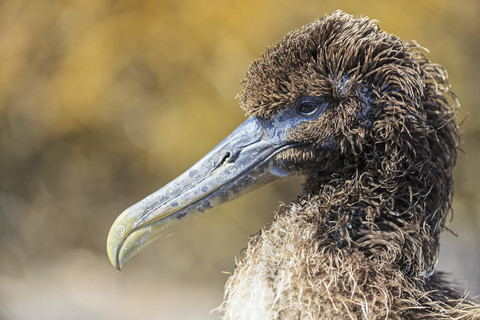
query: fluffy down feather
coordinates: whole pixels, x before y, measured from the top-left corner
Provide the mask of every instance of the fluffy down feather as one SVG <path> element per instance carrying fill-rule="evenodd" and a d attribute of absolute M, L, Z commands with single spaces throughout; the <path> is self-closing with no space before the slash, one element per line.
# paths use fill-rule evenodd
<path fill-rule="evenodd" d="M 453 289 L 435 269 L 439 245 L 439 234 L 450 211 L 453 188 L 452 172 L 459 140 L 455 120 L 458 101 L 450 89 L 445 70 L 425 57 L 420 46 L 414 42 L 405 42 L 380 30 L 375 23 L 365 18 L 357 19 L 338 11 L 287 35 L 282 41 L 268 48 L 261 58 L 252 64 L 243 83 L 243 90 L 239 95 L 240 102 L 248 114 L 263 117 L 269 117 L 304 96 L 322 97 L 330 102 L 322 118 L 307 123 L 292 135 L 294 139 L 305 142 L 306 146 L 284 151 L 277 158 L 287 166 L 307 176 L 303 195 L 293 202 L 280 207 L 273 222 L 251 237 L 248 247 L 227 284 L 225 300 L 220 309 L 226 319 L 479 319 L 478 305 Z M 327 143 L 334 147 L 321 149 Z"/>

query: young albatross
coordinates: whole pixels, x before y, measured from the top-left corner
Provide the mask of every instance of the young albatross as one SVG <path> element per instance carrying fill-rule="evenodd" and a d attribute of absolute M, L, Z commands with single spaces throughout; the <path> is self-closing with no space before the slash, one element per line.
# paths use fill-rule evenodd
<path fill-rule="evenodd" d="M 238 263 L 226 286 L 225 300 L 220 308 L 226 319 L 475 319 L 480 317 L 478 305 L 450 287 L 435 270 L 439 245 L 439 235 L 451 206 L 453 185 L 452 174 L 459 139 L 455 119 L 457 104 L 442 67 L 429 61 L 415 42 L 403 42 L 398 38 L 380 30 L 375 23 L 364 18 L 358 19 L 338 11 L 291 33 L 281 41 L 267 48 L 265 53 L 252 64 L 244 80 L 239 99 L 249 118 L 231 134 L 190 169 L 158 191 L 124 211 L 114 223 L 108 237 L 108 253 L 113 265 L 118 269 L 142 248 L 178 223 L 272 181 L 293 174 L 306 175 L 303 192 L 295 201 L 280 206 L 273 221 L 251 237 L 245 254 Z"/>

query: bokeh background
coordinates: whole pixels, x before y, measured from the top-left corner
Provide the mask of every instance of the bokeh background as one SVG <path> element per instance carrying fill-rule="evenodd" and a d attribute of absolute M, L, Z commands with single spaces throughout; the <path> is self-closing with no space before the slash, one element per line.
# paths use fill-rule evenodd
<path fill-rule="evenodd" d="M 298 191 L 301 179 L 295 178 L 265 187 L 257 192 L 220 207 L 182 226 L 143 251 L 120 272 L 111 267 L 105 252 L 105 242 L 110 225 L 122 210 L 160 187 L 185 170 L 245 119 L 234 97 L 250 62 L 261 54 L 266 46 L 282 38 L 284 34 L 337 9 L 379 20 L 381 28 L 404 39 L 415 39 L 431 51 L 429 57 L 447 68 L 453 87 L 463 105 L 458 117 L 462 122 L 462 149 L 456 169 L 455 217 L 448 227 L 459 236 L 444 231 L 438 268 L 450 273 L 449 278 L 468 288 L 472 295 L 480 295 L 480 169 L 480 110 L 477 105 L 480 89 L 480 2 L 475 0 L 445 1 L 288 1 L 230 0 L 226 1 L 166 0 L 137 1 L 119 0 L 52 0 L 48 1 L 2 0 L 0 7 L 0 319 L 204 319 L 217 319 L 218 315 L 209 311 L 220 304 L 227 275 L 234 268 L 234 259 L 246 245 L 248 237 L 272 219 L 278 201 L 290 201 Z"/>

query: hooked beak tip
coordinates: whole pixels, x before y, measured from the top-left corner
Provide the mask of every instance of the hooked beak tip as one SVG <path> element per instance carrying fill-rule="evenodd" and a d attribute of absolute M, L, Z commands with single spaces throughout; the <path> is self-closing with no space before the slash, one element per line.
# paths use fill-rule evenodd
<path fill-rule="evenodd" d="M 122 250 L 125 239 L 126 234 L 126 230 L 125 225 L 117 223 L 122 217 L 118 217 L 114 224 L 112 226 L 108 235 L 107 240 L 107 252 L 110 262 L 116 269 L 120 271 L 126 260 L 122 259 Z"/>
<path fill-rule="evenodd" d="M 121 271 L 122 264 L 120 264 L 118 253 L 120 248 L 113 246 L 110 240 L 110 233 L 108 238 L 109 238 L 107 242 L 107 252 L 110 262 L 117 270 Z"/>
<path fill-rule="evenodd" d="M 107 252 L 111 263 L 117 270 L 121 270 L 124 264 L 128 261 L 146 246 L 160 236 L 164 232 L 164 228 L 160 227 L 152 228 L 152 223 L 139 227 L 137 222 L 140 220 L 143 215 L 144 210 L 140 209 L 141 206 L 133 205 L 133 206 L 125 210 L 116 220 L 113 224 L 108 235 L 107 242 Z"/>

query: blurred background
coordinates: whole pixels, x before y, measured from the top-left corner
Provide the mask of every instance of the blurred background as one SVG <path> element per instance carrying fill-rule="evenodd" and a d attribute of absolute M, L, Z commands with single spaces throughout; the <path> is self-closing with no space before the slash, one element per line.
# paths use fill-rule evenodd
<path fill-rule="evenodd" d="M 202 319 L 217 319 L 218 315 L 209 311 L 221 303 L 226 273 L 233 270 L 235 256 L 239 256 L 249 237 L 272 219 L 279 201 L 288 202 L 299 190 L 300 177 L 265 187 L 259 191 L 220 207 L 178 228 L 146 249 L 119 272 L 110 265 L 104 248 L 107 234 L 114 219 L 127 207 L 165 184 L 189 167 L 245 119 L 234 97 L 240 89 L 239 84 L 252 60 L 258 57 L 268 45 L 282 38 L 284 34 L 337 9 L 379 20 L 381 28 L 404 39 L 414 39 L 431 51 L 429 57 L 447 68 L 453 88 L 463 105 L 457 119 L 462 122 L 462 148 L 456 169 L 455 217 L 448 227 L 459 236 L 443 232 L 439 269 L 450 273 L 448 278 L 469 289 L 473 296 L 480 294 L 480 183 L 480 110 L 477 106 L 480 86 L 480 2 L 475 0 L 445 1 L 322 1 L 254 0 L 202 1 L 52 0 L 48 1 L 2 0 L 0 7 L 0 319 Z"/>

